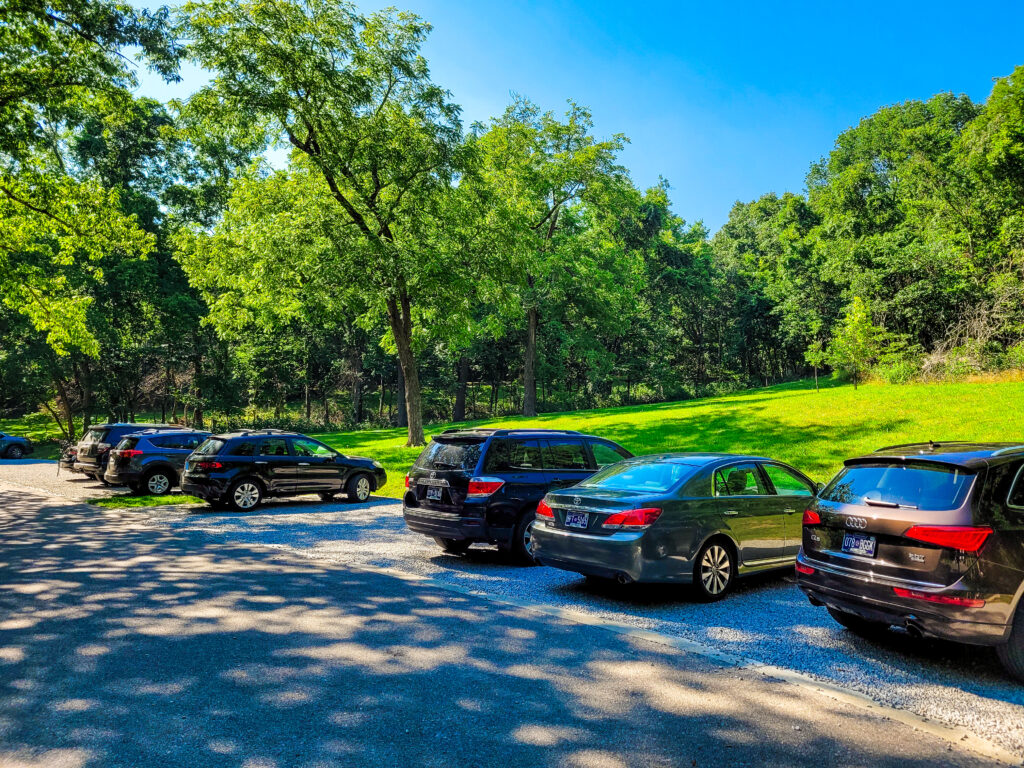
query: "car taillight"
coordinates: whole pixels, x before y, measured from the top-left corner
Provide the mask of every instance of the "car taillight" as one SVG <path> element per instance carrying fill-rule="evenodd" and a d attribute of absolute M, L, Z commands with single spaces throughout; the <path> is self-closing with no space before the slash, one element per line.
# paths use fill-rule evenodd
<path fill-rule="evenodd" d="M 499 490 L 506 482 L 500 478 L 488 477 L 472 477 L 469 482 L 467 494 L 467 498 L 485 498 L 490 496 Z"/>
<path fill-rule="evenodd" d="M 933 603 L 962 607 L 969 607 L 974 608 L 985 606 L 985 601 L 981 599 L 977 599 L 922 592 L 898 587 L 893 587 L 893 593 L 900 597 L 915 599 Z"/>
<path fill-rule="evenodd" d="M 663 512 L 660 508 L 640 508 L 610 514 L 601 526 L 606 529 L 618 529 L 641 530 L 647 528 L 657 520 Z"/>
<path fill-rule="evenodd" d="M 821 519 L 819 513 L 808 508 L 803 514 L 802 523 L 804 525 L 816 525 L 821 524 Z"/>
<path fill-rule="evenodd" d="M 547 503 L 542 500 L 538 505 L 536 512 L 536 516 L 545 518 L 554 519 L 554 514 L 552 508 Z"/>
<path fill-rule="evenodd" d="M 196 464 L 196 468 L 202 471 L 218 470 L 223 468 L 223 464 L 218 461 L 210 461 L 201 461 Z"/>
<path fill-rule="evenodd" d="M 937 526 L 915 525 L 910 528 L 904 533 L 904 537 L 943 547 L 970 552 L 978 552 L 993 531 L 990 527 L 960 526 Z"/>
<path fill-rule="evenodd" d="M 122 458 L 131 458 L 142 455 L 143 451 L 138 449 L 124 449 L 116 453 L 118 453 Z"/>
<path fill-rule="evenodd" d="M 806 575 L 813 575 L 816 571 L 816 569 L 810 566 L 797 562 L 795 565 L 795 569 L 798 573 Z"/>
<path fill-rule="evenodd" d="M 410 484 L 410 477 L 408 473 L 405 476 L 405 488 L 409 490 Z"/>

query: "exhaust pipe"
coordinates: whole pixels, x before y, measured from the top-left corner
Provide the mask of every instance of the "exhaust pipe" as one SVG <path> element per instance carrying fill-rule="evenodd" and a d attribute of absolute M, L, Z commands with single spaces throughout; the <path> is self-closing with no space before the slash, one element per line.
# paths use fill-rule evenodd
<path fill-rule="evenodd" d="M 925 636 L 922 631 L 916 624 L 911 622 L 907 622 L 906 627 L 907 632 L 915 639 L 921 639 Z"/>
<path fill-rule="evenodd" d="M 615 577 L 617 583 L 621 585 L 626 585 L 632 583 L 632 578 L 628 575 L 626 573 L 620 572 Z"/>

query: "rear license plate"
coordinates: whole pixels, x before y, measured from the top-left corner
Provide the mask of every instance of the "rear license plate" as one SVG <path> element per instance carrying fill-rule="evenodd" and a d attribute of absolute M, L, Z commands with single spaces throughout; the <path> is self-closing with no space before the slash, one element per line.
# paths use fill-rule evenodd
<path fill-rule="evenodd" d="M 577 512 L 570 511 L 566 513 L 565 523 L 566 527 L 585 529 L 588 527 L 589 521 L 589 513 Z"/>
<path fill-rule="evenodd" d="M 842 552 L 857 555 L 869 557 L 874 557 L 876 550 L 876 537 L 857 534 L 848 533 L 844 535 L 842 546 Z"/>
<path fill-rule="evenodd" d="M 429 500 L 435 500 L 440 501 L 442 498 L 443 489 L 440 487 L 428 487 L 426 490 L 426 498 Z"/>

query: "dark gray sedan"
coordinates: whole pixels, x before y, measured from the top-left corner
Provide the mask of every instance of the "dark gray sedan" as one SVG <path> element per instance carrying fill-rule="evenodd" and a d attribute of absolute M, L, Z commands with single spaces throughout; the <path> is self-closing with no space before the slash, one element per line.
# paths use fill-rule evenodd
<path fill-rule="evenodd" d="M 6 433 L 0 432 L 0 458 L 15 459 L 20 459 L 34 452 L 34 446 L 28 438 L 16 436 Z"/>
<path fill-rule="evenodd" d="M 737 577 L 770 569 L 792 567 L 802 540 L 802 514 L 817 492 L 817 484 L 793 467 L 766 457 L 723 454 L 678 453 L 636 457 L 611 465 L 575 487 L 547 494 L 538 508 L 534 535 L 535 557 L 541 564 L 620 582 L 661 582 L 694 584 L 701 598 L 714 601 L 726 595 Z"/>

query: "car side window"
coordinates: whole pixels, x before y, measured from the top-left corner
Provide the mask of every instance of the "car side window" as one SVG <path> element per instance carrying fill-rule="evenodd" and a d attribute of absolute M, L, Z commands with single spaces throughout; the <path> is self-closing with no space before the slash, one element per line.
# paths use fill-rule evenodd
<path fill-rule="evenodd" d="M 538 470 L 543 468 L 540 443 L 536 440 L 503 439 L 493 441 L 488 449 L 485 471 L 492 471 L 496 472 L 507 471 Z"/>
<path fill-rule="evenodd" d="M 578 470 L 585 470 L 589 469 L 587 457 L 581 440 L 547 440 L 544 446 L 544 465 L 545 469 Z"/>
<path fill-rule="evenodd" d="M 333 451 L 322 444 L 310 439 L 296 438 L 291 441 L 293 450 L 297 456 L 326 458 L 334 455 Z"/>
<path fill-rule="evenodd" d="M 610 445 L 602 442 L 592 441 L 590 445 L 594 460 L 598 469 L 618 462 L 628 457 L 623 453 L 621 453 Z"/>
<path fill-rule="evenodd" d="M 255 452 L 255 442 L 247 440 L 235 444 L 230 450 L 229 455 L 242 456 L 253 456 Z"/>
<path fill-rule="evenodd" d="M 814 496 L 814 491 L 805 481 L 789 470 L 781 466 L 773 464 L 763 464 L 762 466 L 778 496 Z"/>
<path fill-rule="evenodd" d="M 755 496 L 768 495 L 767 490 L 754 463 L 746 463 L 731 466 L 716 470 L 714 486 L 716 496 Z"/>
<path fill-rule="evenodd" d="M 1017 510 L 1024 510 L 1024 464 L 1018 470 L 1015 478 L 1009 492 L 1007 500 L 1007 506 Z"/>
<path fill-rule="evenodd" d="M 261 441 L 259 454 L 262 456 L 289 456 L 289 452 L 286 438 L 266 438 Z"/>

